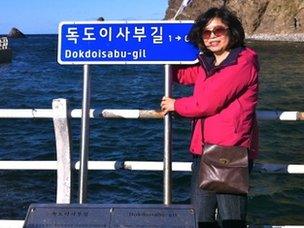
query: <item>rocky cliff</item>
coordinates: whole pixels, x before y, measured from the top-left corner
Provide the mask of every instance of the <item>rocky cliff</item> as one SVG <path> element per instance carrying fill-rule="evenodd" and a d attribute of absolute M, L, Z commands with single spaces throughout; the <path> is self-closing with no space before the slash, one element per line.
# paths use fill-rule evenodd
<path fill-rule="evenodd" d="M 246 33 L 249 34 L 287 34 L 304 33 L 304 0 L 193 0 L 177 18 L 177 19 L 194 20 L 197 16 L 211 7 L 225 5 L 236 13 L 242 22 Z M 182 0 L 169 0 L 169 5 L 166 12 L 165 20 L 173 17 L 181 4 Z"/>

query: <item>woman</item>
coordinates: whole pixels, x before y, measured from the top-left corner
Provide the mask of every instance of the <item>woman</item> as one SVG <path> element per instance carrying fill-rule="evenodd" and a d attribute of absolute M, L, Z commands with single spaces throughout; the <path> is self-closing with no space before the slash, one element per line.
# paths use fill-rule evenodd
<path fill-rule="evenodd" d="M 259 66 L 256 53 L 244 45 L 244 30 L 238 18 L 231 12 L 225 8 L 212 8 L 199 16 L 191 30 L 189 36 L 190 41 L 201 49 L 202 53 L 198 56 L 199 64 L 192 66 L 176 66 L 172 68 L 174 80 L 184 85 L 194 85 L 193 96 L 174 99 L 166 97 L 162 99 L 161 106 L 163 113 L 175 112 L 184 117 L 193 118 L 193 127 L 190 150 L 193 155 L 192 190 L 191 200 L 196 210 L 199 223 L 199 227 L 218 227 L 215 218 L 215 212 L 217 208 L 222 227 L 245 227 L 246 219 L 247 194 L 222 194 L 201 190 L 198 185 L 198 171 L 204 144 L 247 147 L 249 154 L 249 167 L 252 167 L 252 162 L 257 156 L 258 139 L 255 112 L 258 96 L 258 76 Z"/>

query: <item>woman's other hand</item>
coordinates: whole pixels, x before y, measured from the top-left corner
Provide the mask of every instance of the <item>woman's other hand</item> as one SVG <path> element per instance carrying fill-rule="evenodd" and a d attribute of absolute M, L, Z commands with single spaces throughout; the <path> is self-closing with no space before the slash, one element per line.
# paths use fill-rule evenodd
<path fill-rule="evenodd" d="M 175 99 L 167 97 L 163 97 L 161 103 L 161 109 L 164 115 L 165 115 L 169 112 L 171 112 L 175 111 L 174 107 Z"/>

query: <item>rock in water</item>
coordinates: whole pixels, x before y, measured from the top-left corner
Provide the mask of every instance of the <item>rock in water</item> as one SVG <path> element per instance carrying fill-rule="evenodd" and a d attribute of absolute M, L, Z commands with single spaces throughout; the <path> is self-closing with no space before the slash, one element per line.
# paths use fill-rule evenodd
<path fill-rule="evenodd" d="M 26 37 L 21 31 L 16 28 L 12 28 L 8 35 L 9 38 L 24 38 Z"/>

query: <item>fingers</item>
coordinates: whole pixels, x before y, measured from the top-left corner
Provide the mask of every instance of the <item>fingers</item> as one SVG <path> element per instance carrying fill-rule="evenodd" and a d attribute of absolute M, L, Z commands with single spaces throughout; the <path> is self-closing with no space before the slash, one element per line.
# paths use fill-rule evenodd
<path fill-rule="evenodd" d="M 166 115 L 169 111 L 170 112 L 174 111 L 174 105 L 175 99 L 174 99 L 167 97 L 163 96 L 165 97 L 162 97 L 162 100 L 160 104 L 161 109 Z"/>
<path fill-rule="evenodd" d="M 160 105 L 160 106 L 162 110 L 165 109 L 165 108 L 168 104 L 168 98 L 166 97 L 162 97 L 162 99 Z"/>
<path fill-rule="evenodd" d="M 170 102 L 168 101 L 172 100 L 172 98 L 164 96 L 162 98 L 162 102 Z"/>
<path fill-rule="evenodd" d="M 167 109 L 162 109 L 161 111 L 163 116 L 164 116 L 168 113 L 171 112 Z"/>
<path fill-rule="evenodd" d="M 164 100 L 163 100 L 160 105 L 161 109 L 164 114 L 165 115 L 168 111 L 169 113 L 168 106 L 168 105 L 166 101 Z"/>
<path fill-rule="evenodd" d="M 162 111 L 166 110 L 166 102 L 164 101 L 162 101 L 160 105 Z"/>

